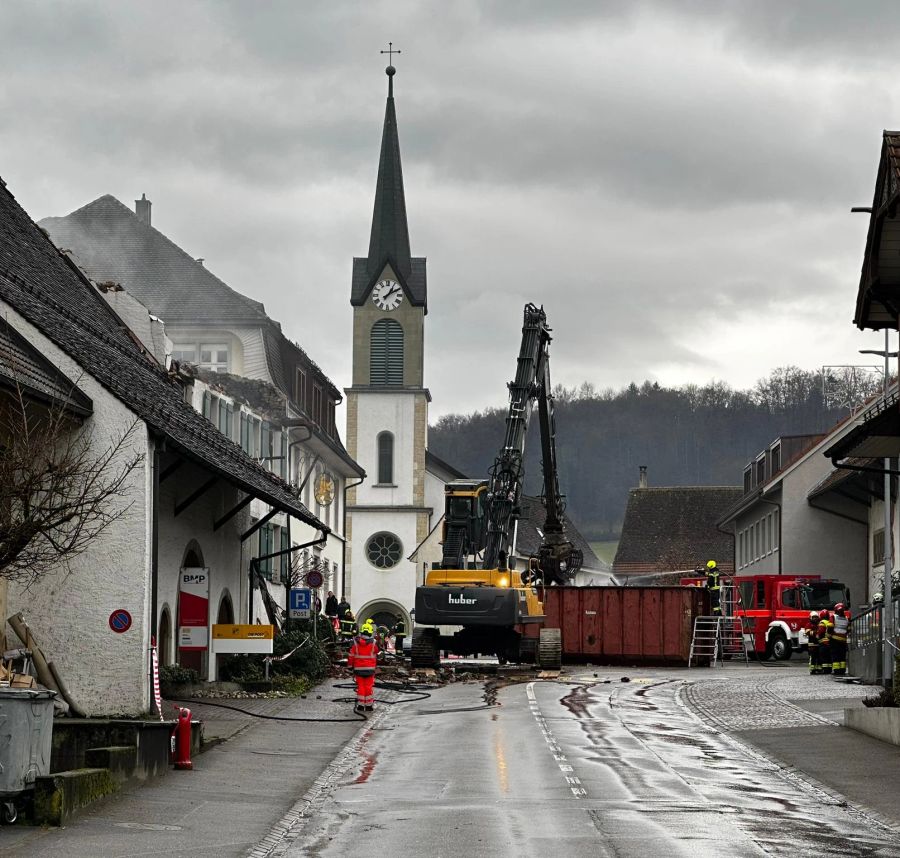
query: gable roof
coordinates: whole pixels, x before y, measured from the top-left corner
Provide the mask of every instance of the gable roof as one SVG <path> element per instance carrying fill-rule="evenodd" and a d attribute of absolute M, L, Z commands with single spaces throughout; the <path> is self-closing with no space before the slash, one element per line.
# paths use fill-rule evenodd
<path fill-rule="evenodd" d="M 266 362 L 273 382 L 282 392 L 291 393 L 293 380 L 284 369 L 299 358 L 316 372 L 335 401 L 343 399 L 339 389 L 301 347 L 284 337 L 280 325 L 267 315 L 263 304 L 235 291 L 165 235 L 140 218 L 128 207 L 111 195 L 105 195 L 66 216 L 44 218 L 39 224 L 62 251 L 70 253 L 80 268 L 97 283 L 117 282 L 169 326 L 245 326 L 262 328 Z"/>
<path fill-rule="evenodd" d="M 645 573 L 693 569 L 714 558 L 723 572 L 733 572 L 734 536 L 717 530 L 717 520 L 744 494 L 741 486 L 690 486 L 686 487 L 656 487 L 632 489 L 629 493 L 621 537 L 613 564 L 614 573 Z"/>
<path fill-rule="evenodd" d="M 279 510 L 285 511 L 327 533 L 329 528 L 312 515 L 283 481 L 266 471 L 183 400 L 181 388 L 171 380 L 162 366 L 149 355 L 70 258 L 60 252 L 24 211 L 1 181 L 0 186 L 0 298 L 54 342 L 178 453 Z"/>
<path fill-rule="evenodd" d="M 219 323 L 261 325 L 269 321 L 262 304 L 236 292 L 162 233 L 142 220 L 130 208 L 108 193 L 64 217 L 48 217 L 39 222 L 61 250 L 70 252 L 79 266 L 94 282 L 118 282 L 170 326 Z"/>

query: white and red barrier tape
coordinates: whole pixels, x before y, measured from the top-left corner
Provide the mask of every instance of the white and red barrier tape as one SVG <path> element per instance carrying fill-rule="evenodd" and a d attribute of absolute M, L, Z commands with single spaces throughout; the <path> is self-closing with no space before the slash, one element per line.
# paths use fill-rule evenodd
<path fill-rule="evenodd" d="M 151 667 L 153 690 L 154 698 L 160 720 L 164 720 L 161 695 L 160 689 L 158 655 L 155 638 L 151 638 L 150 655 L 151 653 Z"/>

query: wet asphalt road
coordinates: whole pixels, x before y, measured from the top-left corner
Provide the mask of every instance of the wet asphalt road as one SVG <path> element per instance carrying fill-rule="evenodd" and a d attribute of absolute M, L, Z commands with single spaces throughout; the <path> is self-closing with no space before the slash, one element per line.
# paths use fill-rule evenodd
<path fill-rule="evenodd" d="M 618 676 L 575 672 L 565 680 L 524 682 L 499 689 L 496 706 L 484 707 L 484 683 L 459 684 L 436 690 L 428 701 L 404 704 L 381 714 L 349 753 L 339 777 L 322 794 L 314 812 L 289 831 L 269 854 L 284 856 L 351 856 L 377 853 L 395 856 L 573 856 L 786 856 L 900 856 L 898 834 L 799 779 L 786 776 L 771 763 L 697 718 L 684 702 L 684 683 L 671 676 L 650 674 L 622 684 Z"/>

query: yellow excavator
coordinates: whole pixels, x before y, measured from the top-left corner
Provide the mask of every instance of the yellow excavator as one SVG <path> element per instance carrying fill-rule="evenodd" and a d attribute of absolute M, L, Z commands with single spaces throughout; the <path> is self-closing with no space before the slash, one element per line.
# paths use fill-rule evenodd
<path fill-rule="evenodd" d="M 582 553 L 567 537 L 564 522 L 564 498 L 559 489 L 549 362 L 550 329 L 543 308 L 530 303 L 525 307 L 521 342 L 515 379 L 509 383 L 509 402 L 504 443 L 486 480 L 456 480 L 446 485 L 441 562 L 433 565 L 415 596 L 415 625 L 412 642 L 413 667 L 438 667 L 441 650 L 464 656 L 495 654 L 500 662 L 536 663 L 545 668 L 558 668 L 561 660 L 560 630 L 540 628 L 538 637 L 526 633 L 525 626 L 543 623 L 544 615 L 538 587 L 569 584 L 582 564 Z M 516 572 L 510 557 L 514 554 L 524 474 L 525 433 L 536 404 L 540 420 L 545 518 L 538 552 L 526 559 L 525 568 Z M 460 626 L 458 631 L 446 633 L 447 626 Z"/>

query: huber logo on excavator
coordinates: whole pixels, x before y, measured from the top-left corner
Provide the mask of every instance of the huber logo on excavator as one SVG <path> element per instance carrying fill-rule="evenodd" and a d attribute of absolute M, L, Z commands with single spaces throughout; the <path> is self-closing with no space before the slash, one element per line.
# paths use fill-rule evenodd
<path fill-rule="evenodd" d="M 423 585 L 416 589 L 412 655 L 413 666 L 438 666 L 440 649 L 459 655 L 496 654 L 500 661 L 537 662 L 546 667 L 558 667 L 561 659 L 561 641 L 559 629 L 540 629 L 538 638 L 523 636 L 522 626 L 542 623 L 545 614 L 536 586 L 568 584 L 582 565 L 582 554 L 567 537 L 564 524 L 564 501 L 558 482 L 549 363 L 550 329 L 543 309 L 529 303 L 525 308 L 516 377 L 510 384 L 505 440 L 486 480 L 456 480 L 446 485 L 441 563 L 434 564 Z M 523 462 L 526 431 L 535 404 L 539 413 L 543 474 L 542 500 L 545 510 L 541 545 L 520 573 L 515 572 L 511 559 L 516 555 L 515 524 L 519 516 L 524 471 Z M 439 627 L 462 626 L 450 635 Z"/>

